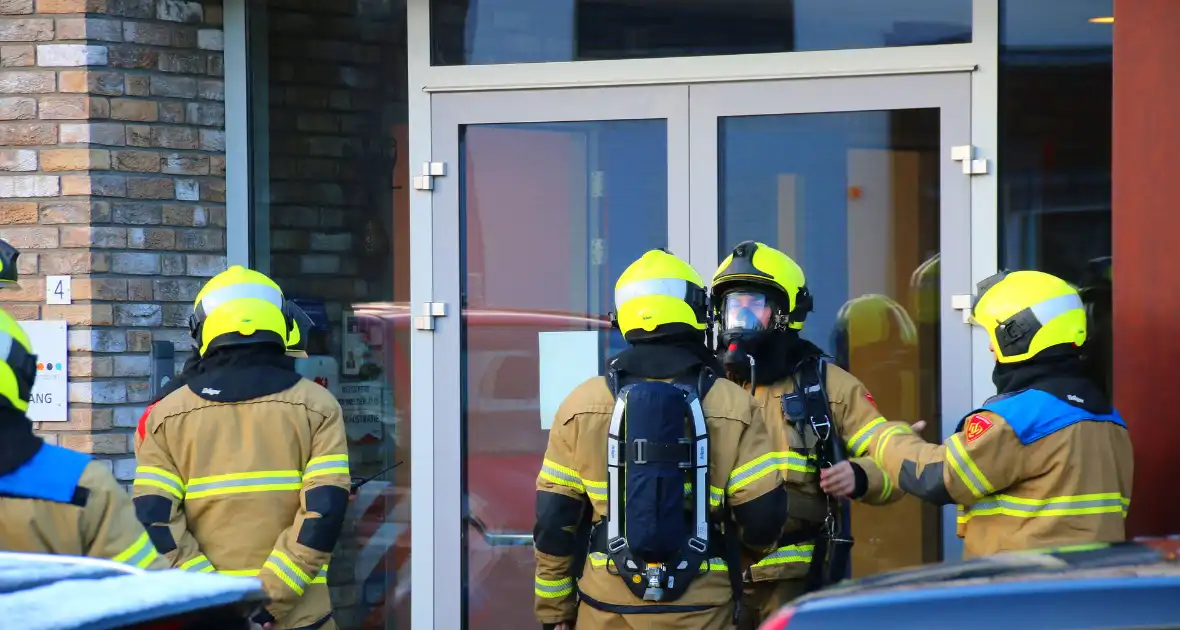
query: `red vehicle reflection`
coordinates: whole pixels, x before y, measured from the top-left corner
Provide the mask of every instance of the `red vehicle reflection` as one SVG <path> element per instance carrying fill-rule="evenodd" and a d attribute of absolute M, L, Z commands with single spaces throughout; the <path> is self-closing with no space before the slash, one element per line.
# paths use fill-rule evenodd
<path fill-rule="evenodd" d="M 465 462 L 467 575 L 468 628 L 536 626 L 532 613 L 533 558 L 532 541 L 536 479 L 548 438 L 540 419 L 538 332 L 599 330 L 606 339 L 610 326 L 608 319 L 539 311 L 483 310 L 464 310 L 463 356 L 465 397 L 463 422 Z M 395 483 L 373 481 L 362 488 L 354 504 L 358 553 L 356 575 L 362 594 L 384 585 L 383 602 L 364 597 L 373 608 L 363 628 L 387 628 L 383 618 L 397 616 L 397 628 L 408 628 L 409 568 L 409 466 L 399 467 Z M 409 338 L 412 313 L 404 302 L 354 305 L 362 327 L 383 341 L 379 349 L 394 395 L 397 459 L 409 460 L 409 393 L 410 389 Z M 609 343 L 599 343 L 603 358 L 614 351 Z"/>

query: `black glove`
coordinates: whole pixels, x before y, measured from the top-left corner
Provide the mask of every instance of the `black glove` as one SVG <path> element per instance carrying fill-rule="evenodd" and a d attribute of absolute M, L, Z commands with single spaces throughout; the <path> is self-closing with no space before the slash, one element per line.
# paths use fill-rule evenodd
<path fill-rule="evenodd" d="M 867 475 L 861 466 L 853 462 L 849 462 L 853 470 L 855 478 L 855 483 L 854 490 L 850 498 L 854 500 L 859 499 L 867 493 L 868 487 L 868 482 Z"/>

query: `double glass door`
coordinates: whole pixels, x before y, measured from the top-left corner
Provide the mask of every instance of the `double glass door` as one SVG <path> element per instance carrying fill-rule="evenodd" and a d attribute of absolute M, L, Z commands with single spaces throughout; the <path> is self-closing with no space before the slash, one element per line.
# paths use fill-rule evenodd
<path fill-rule="evenodd" d="M 866 383 L 883 413 L 891 419 L 928 420 L 927 439 L 940 441 L 971 406 L 970 332 L 952 313 L 950 295 L 970 292 L 970 181 L 951 149 L 970 143 L 970 79 L 965 73 L 647 87 L 434 94 L 431 109 L 433 164 L 432 214 L 411 219 L 433 222 L 433 300 L 447 305 L 434 330 L 434 362 L 425 366 L 434 385 L 433 559 L 434 589 L 432 605 L 435 628 L 531 627 L 535 483 L 557 402 L 624 345 L 609 325 L 614 283 L 625 268 L 646 250 L 662 246 L 689 260 L 707 280 L 733 245 L 752 238 L 784 250 L 803 265 L 816 305 L 802 333 Z M 887 507 L 854 507 L 854 574 L 862 575 L 959 556 L 952 514 L 906 498 Z"/>

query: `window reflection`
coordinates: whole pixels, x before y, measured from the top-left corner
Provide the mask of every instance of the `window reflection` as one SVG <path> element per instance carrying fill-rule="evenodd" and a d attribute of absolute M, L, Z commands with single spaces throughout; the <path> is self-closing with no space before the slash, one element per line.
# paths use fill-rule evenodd
<path fill-rule="evenodd" d="M 939 345 L 940 114 L 938 109 L 923 109 L 723 118 L 719 122 L 719 254 L 723 255 L 739 242 L 754 237 L 782 250 L 801 264 L 816 304 L 801 333 L 865 383 L 885 417 L 902 420 L 928 419 L 927 439 L 940 442 Z M 940 560 L 939 509 L 910 497 L 884 507 L 853 506 L 853 575 L 860 576 Z"/>
<path fill-rule="evenodd" d="M 461 247 L 464 309 L 461 334 L 463 487 L 465 528 L 463 594 L 465 628 L 536 628 L 532 605 L 534 561 L 532 542 L 536 478 L 548 440 L 541 411 L 549 398 L 539 390 L 543 372 L 560 371 L 569 363 L 589 364 L 589 372 L 600 373 L 606 358 L 621 349 L 621 336 L 609 327 L 614 284 L 623 270 L 646 250 L 667 245 L 667 133 L 665 120 L 621 120 L 617 121 L 478 125 L 461 128 Z M 589 355 L 541 356 L 541 333 L 558 333 L 589 344 Z"/>
<path fill-rule="evenodd" d="M 1087 344 L 1088 366 L 1096 381 L 1111 390 L 1111 275 L 1112 23 L 1090 21 L 1094 18 L 1113 15 L 1113 0 L 1005 0 L 1002 4 L 1000 76 L 1000 218 L 1002 267 L 1039 269 L 1059 276 L 1081 288 L 1091 316 L 1091 335 Z"/>
<path fill-rule="evenodd" d="M 435 0 L 431 0 L 432 61 L 433 65 L 465 65 L 769 53 L 963 43 L 971 41 L 971 0 Z"/>
<path fill-rule="evenodd" d="M 308 358 L 299 360 L 299 371 L 328 388 L 340 402 L 346 426 L 351 471 L 355 478 L 371 478 L 350 501 L 345 523 L 332 559 L 329 585 L 336 623 L 343 630 L 408 630 L 410 626 L 410 421 L 408 188 L 405 105 L 406 77 L 405 9 L 390 3 L 294 3 L 278 0 L 249 1 L 254 135 L 254 267 L 267 272 L 313 319 L 317 326 L 309 337 Z"/>

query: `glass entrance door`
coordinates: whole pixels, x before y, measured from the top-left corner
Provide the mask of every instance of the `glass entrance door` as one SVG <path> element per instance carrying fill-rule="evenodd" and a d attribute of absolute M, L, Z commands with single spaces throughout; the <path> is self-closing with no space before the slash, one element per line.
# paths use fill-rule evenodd
<path fill-rule="evenodd" d="M 942 74 L 691 86 L 691 186 L 694 265 L 709 270 L 739 242 L 754 238 L 787 252 L 802 265 L 816 305 L 802 333 L 865 383 L 885 418 L 909 421 L 927 420 L 926 439 L 938 443 L 953 432 L 959 418 L 972 408 L 970 327 L 951 315 L 951 294 L 970 294 L 970 178 L 952 158 L 952 147 L 970 144 L 970 77 L 966 74 Z M 853 506 L 854 576 L 961 556 L 952 508 L 939 509 L 908 497 L 885 507 Z"/>
<path fill-rule="evenodd" d="M 447 317 L 438 318 L 435 331 L 434 484 L 434 559 L 434 580 L 435 628 L 534 628 L 532 534 L 536 480 L 557 404 L 577 383 L 599 373 L 606 357 L 620 349 L 622 340 L 608 324 L 614 284 L 624 268 L 648 249 L 662 247 L 689 256 L 687 87 L 629 88 L 433 95 L 432 100 L 432 156 L 446 175 L 433 178 L 434 300 L 447 305 Z"/>

